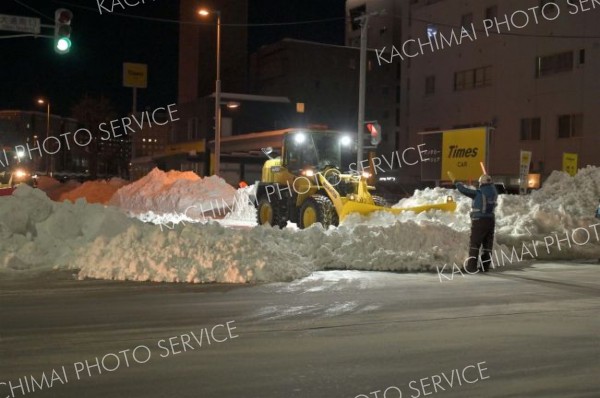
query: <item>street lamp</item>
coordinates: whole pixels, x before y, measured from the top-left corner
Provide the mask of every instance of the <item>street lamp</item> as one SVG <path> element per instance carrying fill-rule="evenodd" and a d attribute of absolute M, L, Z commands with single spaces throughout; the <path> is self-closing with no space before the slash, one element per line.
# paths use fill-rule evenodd
<path fill-rule="evenodd" d="M 50 103 L 49 101 L 42 98 L 39 98 L 36 102 L 40 105 L 47 105 L 47 115 L 46 136 L 46 140 L 47 140 L 49 136 L 50 126 Z M 50 171 L 51 172 L 49 165 L 48 158 L 46 158 L 46 173 L 48 176 Z"/>
<path fill-rule="evenodd" d="M 217 10 L 210 10 L 203 8 L 198 11 L 199 16 L 206 17 L 212 14 L 216 15 L 217 21 L 217 34 L 216 57 L 216 71 L 215 94 L 215 131 L 214 174 L 219 176 L 220 172 L 221 135 L 221 88 L 220 65 L 221 61 L 220 59 L 221 25 L 221 12 Z"/>

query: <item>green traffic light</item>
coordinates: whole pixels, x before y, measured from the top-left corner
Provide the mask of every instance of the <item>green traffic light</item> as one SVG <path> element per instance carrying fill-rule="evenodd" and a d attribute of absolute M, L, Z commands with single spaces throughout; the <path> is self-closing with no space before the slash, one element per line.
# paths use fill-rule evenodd
<path fill-rule="evenodd" d="M 61 53 L 65 53 L 68 52 L 72 44 L 70 40 L 70 39 L 64 37 L 59 39 L 56 43 L 56 48 L 57 52 Z"/>

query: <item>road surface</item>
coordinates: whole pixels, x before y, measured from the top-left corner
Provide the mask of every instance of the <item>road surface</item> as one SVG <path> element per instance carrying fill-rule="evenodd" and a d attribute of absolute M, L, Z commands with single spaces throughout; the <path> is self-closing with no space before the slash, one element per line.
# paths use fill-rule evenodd
<path fill-rule="evenodd" d="M 515 269 L 440 282 L 435 274 L 402 274 L 348 271 L 320 272 L 296 282 L 254 285 L 189 285 L 76 280 L 70 272 L 56 272 L 15 277 L 3 273 L 0 277 L 0 397 L 138 397 L 143 398 L 176 397 L 337 397 L 344 398 L 385 397 L 600 397 L 600 264 L 539 263 L 527 268 Z"/>

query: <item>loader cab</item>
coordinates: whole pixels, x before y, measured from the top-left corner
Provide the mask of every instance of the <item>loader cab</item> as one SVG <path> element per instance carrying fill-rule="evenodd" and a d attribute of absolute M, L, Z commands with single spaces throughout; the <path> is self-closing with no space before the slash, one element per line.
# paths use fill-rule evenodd
<path fill-rule="evenodd" d="M 283 166 L 287 168 L 291 174 L 298 175 L 305 169 L 310 168 L 317 172 L 333 167 L 343 171 L 349 170 L 349 166 L 356 157 L 357 144 L 351 135 L 338 132 L 327 131 L 298 130 L 289 133 L 284 137 L 283 154 Z"/>

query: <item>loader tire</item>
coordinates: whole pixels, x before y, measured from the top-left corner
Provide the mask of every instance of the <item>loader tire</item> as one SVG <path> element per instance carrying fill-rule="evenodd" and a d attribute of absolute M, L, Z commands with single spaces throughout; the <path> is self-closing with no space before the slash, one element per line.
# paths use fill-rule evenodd
<path fill-rule="evenodd" d="M 383 207 L 391 207 L 391 206 L 383 197 L 374 195 L 373 194 L 372 198 L 375 205 Z"/>
<path fill-rule="evenodd" d="M 262 197 L 259 201 L 257 208 L 257 223 L 260 225 L 268 224 L 272 226 L 276 226 L 280 228 L 285 228 L 287 225 L 287 208 L 283 200 L 279 201 L 275 200 L 271 201 L 266 197 Z"/>
<path fill-rule="evenodd" d="M 337 226 L 339 223 L 339 219 L 334 206 L 330 199 L 326 195 L 315 194 L 305 200 L 300 209 L 299 214 L 299 220 L 298 225 L 300 229 L 306 228 L 316 223 L 321 223 L 323 227 L 327 229 L 331 225 Z"/>

